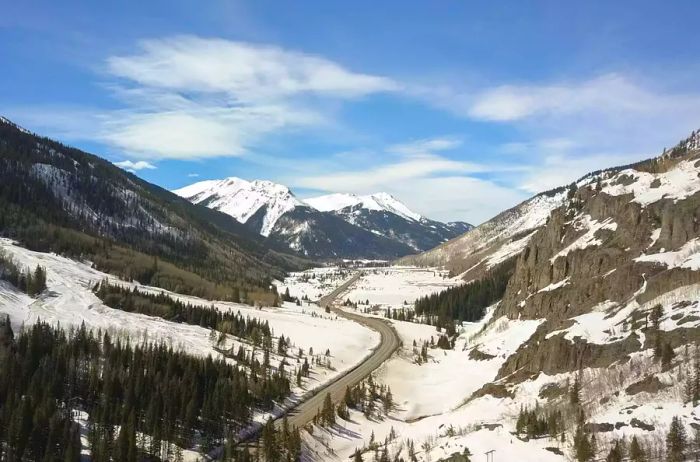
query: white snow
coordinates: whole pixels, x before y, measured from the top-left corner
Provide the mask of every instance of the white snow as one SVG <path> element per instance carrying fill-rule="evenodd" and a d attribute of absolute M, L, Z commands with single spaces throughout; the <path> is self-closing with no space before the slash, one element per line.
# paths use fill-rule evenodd
<path fill-rule="evenodd" d="M 361 196 L 353 194 L 337 193 L 314 197 L 305 199 L 305 202 L 314 208 L 322 212 L 337 211 L 349 207 L 359 206 L 367 210 L 384 211 L 390 212 L 407 219 L 414 221 L 419 221 L 423 216 L 411 210 L 403 203 L 388 193 L 381 192 L 373 194 Z"/>
<path fill-rule="evenodd" d="M 249 181 L 234 177 L 221 180 L 206 180 L 172 191 L 176 194 L 189 200 L 194 203 L 206 202 L 207 207 L 218 210 L 231 216 L 243 224 L 258 211 L 261 207 L 266 206 L 267 208 L 260 234 L 264 236 L 268 236 L 281 216 L 299 206 L 304 206 L 303 202 L 296 198 L 292 192 L 285 186 L 268 181 L 259 180 Z"/>
<path fill-rule="evenodd" d="M 595 235 L 601 230 L 608 230 L 615 231 L 618 225 L 610 217 L 600 222 L 592 219 L 590 215 L 585 214 L 577 218 L 573 225 L 578 230 L 585 230 L 585 233 L 555 255 L 549 260 L 553 262 L 559 257 L 568 255 L 572 251 L 600 245 L 602 242 Z"/>
<path fill-rule="evenodd" d="M 411 308 L 415 299 L 464 283 L 456 278 L 449 278 L 447 272 L 436 268 L 424 268 L 405 266 L 389 266 L 362 270 L 363 274 L 361 278 L 343 298 L 356 302 L 364 302 L 369 299 L 371 305 L 377 305 L 381 307 L 399 308 L 403 306 L 405 301 Z"/>
<path fill-rule="evenodd" d="M 105 273 L 92 269 L 89 265 L 52 254 L 29 251 L 5 239 L 0 239 L 0 248 L 25 267 L 33 268 L 40 265 L 47 269 L 47 289 L 37 300 L 19 292 L 6 283 L 0 281 L 0 313 L 10 314 L 13 329 L 17 330 L 24 324 L 36 323 L 39 319 L 53 324 L 59 323 L 63 326 L 79 326 L 83 321 L 88 329 L 101 329 L 120 336 L 127 336 L 137 341 L 146 340 L 161 341 L 194 354 L 218 356 L 210 339 L 210 329 L 109 308 L 91 291 L 96 283 L 106 278 L 113 284 L 136 287 L 140 290 L 158 293 L 162 292 L 194 305 L 215 307 L 221 310 L 239 312 L 244 316 L 268 321 L 275 335 L 289 336 L 293 345 L 291 353 L 300 348 L 307 353 L 311 347 L 317 355 L 329 349 L 332 369 L 317 367 L 312 368 L 312 377 L 303 385 L 308 389 L 316 387 L 355 365 L 379 343 L 379 337 L 377 333 L 351 321 L 328 314 L 316 305 L 286 303 L 282 308 L 268 307 L 256 308 L 246 305 L 227 302 L 205 300 L 196 297 L 180 295 L 158 288 L 122 281 Z M 231 339 L 228 344 L 239 346 L 240 341 Z"/>
<path fill-rule="evenodd" d="M 377 442 L 383 442 L 393 429 L 399 438 L 389 443 L 390 459 L 409 438 L 414 442 L 419 461 L 439 460 L 468 447 L 476 457 L 494 448 L 500 460 L 539 461 L 561 461 L 560 457 L 544 450 L 544 441 L 524 442 L 513 437 L 507 425 L 511 418 L 512 406 L 503 404 L 509 401 L 487 396 L 473 400 L 468 400 L 475 391 L 494 379 L 504 360 L 534 333 L 541 322 L 498 319 L 491 322 L 491 315 L 495 307 L 490 307 L 487 316 L 480 322 L 465 325 L 454 350 L 429 349 L 429 361 L 420 365 L 413 360 L 412 343 L 415 338 L 420 348 L 422 341 L 436 335 L 435 327 L 393 321 L 404 343 L 400 352 L 386 363 L 375 376 L 375 381 L 390 386 L 396 407 L 386 419 L 367 419 L 361 412 L 351 411 L 350 421 L 341 421 L 339 428 L 332 430 L 314 428 L 313 434 L 305 433 L 304 439 L 314 460 L 347 460 L 356 449 L 367 446 L 373 433 Z M 495 357 L 480 361 L 469 359 L 469 353 L 472 347 Z M 505 425 L 491 430 L 479 426 L 485 422 Z M 364 455 L 365 460 L 371 460 L 373 451 Z M 402 454 L 406 455 L 405 445 Z"/>
<path fill-rule="evenodd" d="M 607 194 L 616 196 L 633 193 L 633 201 L 643 205 L 648 205 L 664 198 L 676 201 L 684 199 L 700 191 L 700 179 L 698 179 L 699 168 L 695 166 L 696 161 L 683 160 L 666 172 L 656 174 L 629 169 L 622 170 L 610 179 L 604 182 L 602 191 Z M 625 175 L 636 180 L 628 185 L 620 183 L 616 180 Z M 659 183 L 659 187 L 650 187 L 655 180 Z"/>
<path fill-rule="evenodd" d="M 475 255 L 482 255 L 481 259 L 473 265 L 472 269 L 480 265 L 484 262 L 492 266 L 516 254 L 524 248 L 534 234 L 533 231 L 545 224 L 552 211 L 563 204 L 566 199 L 566 192 L 562 191 L 551 195 L 543 194 L 534 197 L 502 213 L 460 236 L 432 250 L 423 253 L 415 257 L 407 257 L 407 261 L 436 266 L 445 265 L 452 261 L 459 261 Z M 523 235 L 526 231 L 530 233 L 511 242 L 513 237 Z"/>
<path fill-rule="evenodd" d="M 687 268 L 695 271 L 700 270 L 700 241 L 696 238 L 688 241 L 679 249 L 674 251 L 669 251 L 652 254 L 646 254 L 635 258 L 635 261 L 642 262 L 655 262 L 666 266 L 669 268 Z"/>
<path fill-rule="evenodd" d="M 485 258 L 487 268 L 489 269 L 505 261 L 511 257 L 520 253 L 527 245 L 534 234 L 536 232 L 534 231 L 521 238 L 513 241 L 512 241 L 500 247 L 497 251 Z"/>
<path fill-rule="evenodd" d="M 273 281 L 279 294 L 284 294 L 288 288 L 291 296 L 301 299 L 305 298 L 314 301 L 331 292 L 352 276 L 352 270 L 335 266 L 330 266 L 326 267 L 319 267 L 300 272 L 291 273 L 284 281 Z"/>
<path fill-rule="evenodd" d="M 548 292 L 553 291 L 557 289 L 565 286 L 569 284 L 570 278 L 568 277 L 558 282 L 557 282 L 549 284 L 549 285 L 539 290 L 537 293 Z"/>

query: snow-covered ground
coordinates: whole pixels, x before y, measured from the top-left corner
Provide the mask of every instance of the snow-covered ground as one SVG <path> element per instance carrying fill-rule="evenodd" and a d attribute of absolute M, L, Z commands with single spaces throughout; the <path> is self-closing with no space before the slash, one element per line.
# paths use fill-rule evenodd
<path fill-rule="evenodd" d="M 239 312 L 243 315 L 268 321 L 275 336 L 283 335 L 291 338 L 292 346 L 289 351 L 293 355 L 300 347 L 306 355 L 311 348 L 316 356 L 330 350 L 330 368 L 312 365 L 311 378 L 303 380 L 302 389 L 294 388 L 292 399 L 332 379 L 361 361 L 379 342 L 379 334 L 351 321 L 326 313 L 316 305 L 287 303 L 280 307 L 255 308 L 247 305 L 201 299 L 177 294 L 157 288 L 126 282 L 92 268 L 87 264 L 52 254 L 31 251 L 0 238 L 0 249 L 15 259 L 21 266 L 33 268 L 40 264 L 47 269 L 47 290 L 35 299 L 20 292 L 5 282 L 0 281 L 0 313 L 10 314 L 13 329 L 18 330 L 24 324 L 30 324 L 40 320 L 68 327 L 85 323 L 86 327 L 110 332 L 114 336 L 128 337 L 134 340 L 162 341 L 193 354 L 219 356 L 214 349 L 210 330 L 197 326 L 167 321 L 159 318 L 113 309 L 105 305 L 92 291 L 95 283 L 108 278 L 110 283 L 128 286 L 138 286 L 139 290 L 164 293 L 195 305 L 214 306 L 221 310 Z M 229 337 L 225 346 L 252 348 L 245 341 Z M 280 359 L 273 354 L 273 366 Z"/>
<path fill-rule="evenodd" d="M 355 270 L 333 266 L 313 268 L 302 272 L 296 272 L 292 273 L 283 281 L 274 281 L 278 291 L 281 295 L 288 289 L 292 297 L 314 301 L 331 292 L 350 278 Z"/>
<path fill-rule="evenodd" d="M 352 411 L 349 421 L 340 421 L 339 427 L 330 430 L 316 427 L 313 432 L 303 435 L 313 460 L 346 460 L 359 448 L 368 447 L 373 434 L 375 441 L 382 443 L 393 431 L 398 437 L 389 444 L 390 460 L 400 449 L 405 458 L 407 451 L 407 439 L 414 443 L 418 459 L 423 461 L 436 460 L 461 452 L 467 447 L 474 455 L 481 455 L 488 450 L 497 449 L 498 460 L 541 461 L 561 461 L 561 457 L 543 448 L 553 445 L 546 441 L 525 443 L 512 435 L 509 421 L 518 408 L 508 399 L 504 400 L 486 396 L 469 401 L 473 393 L 494 379 L 504 360 L 532 335 L 540 323 L 536 321 L 512 321 L 504 319 L 490 320 L 493 306 L 485 319 L 480 322 L 465 325 L 454 350 L 429 349 L 429 361 L 419 364 L 415 359 L 413 340 L 417 342 L 419 350 L 422 341 L 438 335 L 433 326 L 392 321 L 404 342 L 403 349 L 375 373 L 375 381 L 389 386 L 396 406 L 385 419 L 367 418 L 360 412 Z M 470 350 L 475 347 L 491 359 L 470 359 Z"/>
<path fill-rule="evenodd" d="M 372 306 L 377 305 L 381 308 L 400 308 L 406 306 L 412 307 L 414 301 L 423 296 L 431 294 L 462 283 L 458 278 L 449 278 L 448 272 L 434 268 L 422 268 L 406 266 L 388 266 L 363 270 L 363 274 L 359 281 L 342 297 L 357 303 L 364 303 L 368 300 Z"/>
<path fill-rule="evenodd" d="M 349 419 L 330 429 L 317 426 L 303 435 L 308 453 L 313 460 L 349 460 L 357 449 L 365 449 L 364 460 L 373 460 L 372 440 L 381 455 L 386 439 L 390 461 L 399 453 L 406 459 L 409 439 L 413 444 L 420 461 L 436 461 L 468 448 L 480 461 L 486 451 L 495 450 L 495 460 L 535 462 L 570 460 L 573 423 L 565 431 L 566 439 L 546 437 L 525 441 L 514 434 L 516 418 L 521 407 L 567 405 L 569 388 L 579 373 L 582 386 L 581 397 L 589 422 L 612 425 L 613 430 L 597 432 L 600 457 L 604 457 L 615 438 L 640 437 L 646 451 L 654 457 L 664 454 L 666 432 L 673 416 L 680 416 L 690 436 L 694 432 L 692 425 L 700 425 L 700 408 L 685 403 L 685 378 L 692 374 L 693 357 L 700 354 L 692 348 L 677 348 L 673 366 L 665 371 L 649 350 L 631 354 L 631 358 L 601 369 L 586 369 L 549 376 L 543 373 L 510 388 L 511 396 L 473 395 L 485 385 L 493 383 L 503 363 L 535 333 L 542 321 L 493 318 L 495 306 L 489 308 L 483 321 L 463 325 L 453 350 L 430 348 L 428 361 L 424 362 L 417 359 L 422 343 L 440 335 L 433 326 L 391 320 L 403 340 L 403 348 L 374 374 L 374 382 L 390 387 L 395 405 L 387 416 L 367 418 L 362 412 L 351 410 Z M 564 333 L 567 339 L 581 338 L 591 343 L 608 345 L 635 333 L 643 343 L 645 332 L 629 328 L 627 321 L 635 311 L 648 312 L 659 302 L 665 307 L 659 328 L 666 331 L 681 327 L 692 328 L 700 324 L 700 283 L 682 287 L 640 304 L 635 299 L 647 289 L 645 282 L 626 304 L 603 303 L 585 315 L 574 318 L 571 326 L 548 336 Z M 369 300 L 370 304 L 402 304 L 405 290 L 382 289 L 402 286 L 395 280 L 403 278 L 403 285 L 416 276 L 396 268 L 387 274 L 389 281 L 382 279 L 383 272 L 366 274 L 348 294 L 352 300 Z M 638 391 L 628 388 L 653 377 L 659 380 L 662 390 L 658 392 Z M 564 397 L 550 402 L 541 392 L 550 386 L 563 391 Z M 555 290 L 569 282 L 565 279 L 546 289 Z"/>

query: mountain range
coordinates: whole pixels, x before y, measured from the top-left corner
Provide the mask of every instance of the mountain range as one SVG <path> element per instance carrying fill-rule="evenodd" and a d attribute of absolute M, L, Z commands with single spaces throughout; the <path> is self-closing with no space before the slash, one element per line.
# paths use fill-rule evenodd
<path fill-rule="evenodd" d="M 2 118 L 0 122 L 0 224 L 1 246 L 12 254 L 0 253 L 0 308 L 21 323 L 44 319 L 108 329 L 150 327 L 154 336 L 181 332 L 169 341 L 197 340 L 203 354 L 225 351 L 212 344 L 211 328 L 232 330 L 233 319 L 219 324 L 217 316 L 234 306 L 286 330 L 274 349 L 284 365 L 286 342 L 294 342 L 293 352 L 311 351 L 304 341 L 334 342 L 353 323 L 337 328 L 338 316 L 325 317 L 301 300 L 283 306 L 273 280 L 310 299 L 328 291 L 343 293 L 349 310 L 358 316 L 386 303 L 374 313 L 387 315 L 405 341 L 375 379 L 403 405 L 387 411 L 405 439 L 432 440 L 419 460 L 437 460 L 428 454 L 461 441 L 477 449 L 485 437 L 492 446 L 528 455 L 523 460 L 593 460 L 633 437 L 657 461 L 665 451 L 657 442 L 669 438 L 674 419 L 689 429 L 700 429 L 700 218 L 700 131 L 658 156 L 632 164 L 593 172 L 568 185 L 541 193 L 477 226 L 430 221 L 388 194 L 357 195 L 337 194 L 301 199 L 283 185 L 232 178 L 196 183 L 173 193 L 147 182 L 101 158 L 38 136 Z M 351 457 L 350 450 L 371 454 L 375 433 L 393 451 L 400 450 L 393 431 L 355 406 L 342 420 L 358 435 L 350 447 L 332 432 L 316 450 Z M 394 267 L 366 268 L 352 275 L 346 268 L 324 267 L 288 276 L 289 272 L 313 266 L 311 259 L 367 257 L 401 255 Z M 334 355 L 344 355 L 346 368 L 364 351 L 352 334 L 352 346 L 332 350 Z M 179 304 L 161 290 L 211 306 L 211 312 Z M 0 319 L 0 347 L 14 344 L 13 335 L 6 319 Z M 104 300 L 96 298 L 95 282 L 116 280 Z M 32 267 L 46 290 L 28 290 Z M 239 349 L 240 367 L 256 364 Z M 313 360 L 314 373 L 335 371 Z M 408 420 L 393 419 L 407 409 L 416 414 Z M 263 305 L 270 309 L 247 307 L 229 301 Z M 435 247 L 408 256 L 433 240 Z M 139 286 L 138 304 L 121 302 L 135 296 Z M 449 278 L 434 267 L 447 268 L 454 278 Z M 426 288 L 437 279 L 440 289 Z M 579 458 L 584 448 L 594 455 Z M 419 298 L 411 305 L 408 291 Z"/>
<path fill-rule="evenodd" d="M 366 258 L 391 259 L 431 248 L 471 229 L 472 225 L 462 222 L 443 223 L 423 217 L 389 194 L 379 193 L 363 196 L 339 193 L 304 199 L 300 199 L 286 186 L 263 180 L 248 181 L 234 177 L 224 179 L 201 181 L 172 192 L 196 204 L 203 205 L 230 215 L 253 231 L 273 241 L 284 244 L 306 257 L 323 259 L 330 258 Z"/>

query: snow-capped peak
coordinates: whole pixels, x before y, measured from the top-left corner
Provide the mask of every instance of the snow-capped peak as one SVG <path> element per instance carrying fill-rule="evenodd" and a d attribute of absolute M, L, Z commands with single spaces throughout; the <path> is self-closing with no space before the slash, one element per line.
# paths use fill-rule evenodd
<path fill-rule="evenodd" d="M 307 199 L 304 201 L 314 208 L 322 212 L 335 211 L 350 207 L 360 206 L 360 207 L 368 210 L 387 211 L 395 214 L 410 220 L 419 221 L 423 216 L 411 210 L 403 203 L 388 193 L 381 192 L 368 195 L 360 195 L 341 193 L 330 194 Z"/>
<path fill-rule="evenodd" d="M 292 192 L 285 186 L 268 181 L 262 180 L 247 181 L 236 177 L 232 177 L 220 180 L 205 180 L 173 191 L 174 193 L 195 203 L 204 203 L 209 207 L 230 215 L 243 224 L 262 207 L 267 207 L 260 233 L 264 236 L 268 236 L 279 218 L 287 212 L 305 204 L 296 198 Z"/>

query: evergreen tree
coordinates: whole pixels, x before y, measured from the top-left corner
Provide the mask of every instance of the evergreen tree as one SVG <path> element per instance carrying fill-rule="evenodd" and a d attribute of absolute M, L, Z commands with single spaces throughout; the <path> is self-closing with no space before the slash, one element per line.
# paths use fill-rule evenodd
<path fill-rule="evenodd" d="M 583 430 L 583 425 L 578 425 L 574 438 L 574 454 L 576 461 L 581 462 L 589 462 L 593 456 L 593 449 L 590 440 Z"/>
<path fill-rule="evenodd" d="M 331 398 L 330 393 L 326 393 L 323 406 L 321 415 L 323 421 L 325 425 L 329 426 L 334 425 L 336 421 L 335 418 L 335 410 Z"/>
<path fill-rule="evenodd" d="M 666 444 L 667 462 L 683 462 L 685 459 L 685 454 L 687 443 L 687 435 L 684 426 L 679 417 L 674 416 L 671 423 L 666 439 Z"/>
<path fill-rule="evenodd" d="M 569 396 L 569 403 L 577 407 L 580 403 L 580 386 L 579 375 L 577 374 L 574 380 L 574 382 L 570 389 Z"/>
<path fill-rule="evenodd" d="M 608 454 L 606 458 L 606 462 L 623 462 L 623 450 L 619 440 L 616 440 L 613 446 Z"/>
<path fill-rule="evenodd" d="M 661 359 L 662 367 L 665 369 L 670 366 L 675 354 L 673 349 L 669 343 L 665 343 L 662 348 Z"/>
<path fill-rule="evenodd" d="M 269 417 L 263 429 L 262 434 L 262 439 L 263 453 L 265 457 L 265 460 L 271 461 L 275 461 L 279 460 L 279 452 L 277 444 L 277 439 L 276 432 L 274 426 L 273 420 Z"/>
<path fill-rule="evenodd" d="M 630 446 L 629 456 L 631 462 L 645 462 L 647 461 L 645 453 L 636 436 L 633 436 Z"/>

